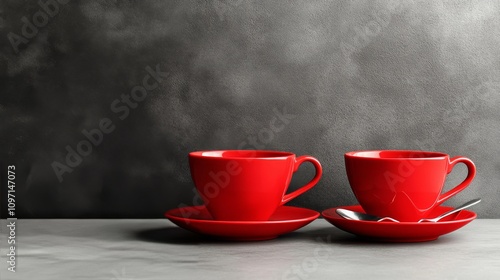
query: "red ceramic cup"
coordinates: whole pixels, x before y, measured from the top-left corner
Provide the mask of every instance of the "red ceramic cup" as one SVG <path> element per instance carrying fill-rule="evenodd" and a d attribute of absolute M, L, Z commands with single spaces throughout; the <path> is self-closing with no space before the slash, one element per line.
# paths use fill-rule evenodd
<path fill-rule="evenodd" d="M 292 153 L 275 151 L 253 150 L 222 150 L 220 151 L 199 151 L 189 153 L 189 161 L 192 178 L 197 189 L 203 199 L 208 210 L 215 219 L 220 220 L 255 221 L 263 221 L 268 220 L 278 207 L 309 190 L 318 182 L 322 174 L 322 168 L 318 160 L 310 156 L 303 156 L 297 157 Z M 305 160 L 311 162 L 315 167 L 316 173 L 313 179 L 304 186 L 288 194 L 286 192 L 291 181 L 292 175 Z"/>
<path fill-rule="evenodd" d="M 400 150 L 375 150 L 373 151 L 355 151 L 346 153 L 344 157 L 348 179 L 351 187 L 357 199 L 362 207 L 367 213 L 383 217 L 388 216 L 401 221 L 416 221 L 427 216 L 430 211 L 454 195 L 463 190 L 469 185 L 475 176 L 476 170 L 474 163 L 470 159 L 460 156 L 450 158 L 447 154 L 436 152 Z M 445 178 L 452 170 L 455 165 L 460 162 L 465 164 L 468 169 L 468 174 L 465 180 L 457 186 L 442 194 Z"/>

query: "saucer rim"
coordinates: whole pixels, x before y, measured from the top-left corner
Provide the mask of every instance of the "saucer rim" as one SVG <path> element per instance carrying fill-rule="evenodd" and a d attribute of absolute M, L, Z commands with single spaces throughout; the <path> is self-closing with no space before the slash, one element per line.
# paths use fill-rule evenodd
<path fill-rule="evenodd" d="M 227 225 L 243 225 L 241 224 L 249 225 L 253 224 L 257 225 L 268 224 L 280 224 L 285 223 L 300 222 L 313 221 L 319 218 L 321 214 L 320 212 L 307 208 L 294 206 L 288 206 L 284 205 L 279 207 L 276 211 L 282 208 L 292 208 L 309 211 L 311 213 L 308 217 L 296 219 L 275 220 L 255 221 L 250 221 L 240 220 L 236 221 L 232 220 L 214 220 L 198 219 L 190 217 L 188 218 L 171 214 L 175 211 L 179 211 L 179 209 L 187 208 L 202 207 L 207 211 L 204 205 L 200 205 L 198 206 L 188 206 L 180 207 L 168 210 L 164 213 L 164 217 L 170 220 L 173 219 L 177 220 L 181 219 L 187 221 L 195 221 L 198 223 L 202 222 L 209 224 L 219 224 L 223 223 Z"/>
<path fill-rule="evenodd" d="M 361 207 L 362 210 L 361 204 L 357 204 L 353 205 L 343 206 L 334 207 L 326 209 L 321 212 L 321 216 L 325 218 L 327 217 L 331 219 L 343 220 L 355 223 L 373 224 L 396 225 L 414 225 L 423 226 L 445 224 L 453 224 L 462 222 L 471 221 L 477 218 L 477 213 L 470 210 L 466 209 L 461 210 L 472 214 L 472 216 L 467 218 L 450 220 L 448 221 L 426 222 L 403 222 L 381 221 L 380 222 L 374 221 L 365 221 L 353 220 L 347 219 L 342 217 L 336 213 L 336 209 L 342 208 L 346 209 L 351 210 L 350 208 L 355 207 Z M 444 211 L 454 209 L 454 207 L 440 205 L 436 207 L 447 209 Z M 328 211 L 334 213 L 334 215 L 326 214 L 324 213 Z"/>

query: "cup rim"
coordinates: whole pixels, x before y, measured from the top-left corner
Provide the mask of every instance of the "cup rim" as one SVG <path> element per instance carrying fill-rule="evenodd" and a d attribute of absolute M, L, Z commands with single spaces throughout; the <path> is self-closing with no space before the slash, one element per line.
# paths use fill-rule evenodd
<path fill-rule="evenodd" d="M 345 158 L 360 159 L 383 160 L 428 160 L 432 159 L 437 160 L 441 160 L 449 157 L 448 154 L 440 152 L 419 150 L 359 150 L 355 151 L 351 151 L 344 154 Z M 421 154 L 419 155 L 425 154 L 424 156 L 420 157 L 405 156 L 391 157 L 380 157 L 377 155 L 381 152 L 411 154 Z"/>
<path fill-rule="evenodd" d="M 253 159 L 257 160 L 262 159 L 268 160 L 277 159 L 285 159 L 295 155 L 294 153 L 281 151 L 269 150 L 203 150 L 199 151 L 194 151 L 189 153 L 189 157 L 200 158 L 205 158 L 225 160 L 230 159 Z M 252 157 L 244 156 L 222 156 L 222 154 L 227 152 L 231 153 L 235 153 L 246 152 L 244 153 L 253 152 L 259 154 L 265 154 L 268 156 L 250 156 Z"/>

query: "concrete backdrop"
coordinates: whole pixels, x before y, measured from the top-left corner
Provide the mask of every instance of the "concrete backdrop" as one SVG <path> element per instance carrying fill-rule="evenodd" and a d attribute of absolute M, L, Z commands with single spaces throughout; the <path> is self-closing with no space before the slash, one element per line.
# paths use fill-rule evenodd
<path fill-rule="evenodd" d="M 423 149 L 470 157 L 478 165 L 477 177 L 470 187 L 447 203 L 452 206 L 479 196 L 484 201 L 473 208 L 481 218 L 500 218 L 500 1 L 338 1 L 62 1 L 26 1 L 4 0 L 0 9 L 1 53 L 0 137 L 1 141 L 2 218 L 6 215 L 6 177 L 8 165 L 16 165 L 16 215 L 21 218 L 56 217 L 162 217 L 162 212 L 183 204 L 191 206 L 194 195 L 186 154 L 193 150 L 251 148 L 279 150 L 315 156 L 323 163 L 324 175 L 320 184 L 290 204 L 319 210 L 356 203 L 344 170 L 343 154 L 347 151 L 365 149 Z M 313 176 L 312 166 L 305 165 L 297 173 L 290 188 L 295 189 Z M 457 166 L 446 182 L 447 190 L 465 177 L 465 166 Z M 272 118 L 279 118 L 279 130 L 269 125 Z"/>

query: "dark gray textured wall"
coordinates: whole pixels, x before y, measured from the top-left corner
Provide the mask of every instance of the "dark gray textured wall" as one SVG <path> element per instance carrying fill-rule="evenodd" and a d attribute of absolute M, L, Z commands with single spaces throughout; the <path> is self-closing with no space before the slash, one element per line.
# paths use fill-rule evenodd
<path fill-rule="evenodd" d="M 194 150 L 248 148 L 275 149 L 316 156 L 324 165 L 324 175 L 320 184 L 291 204 L 321 210 L 329 207 L 356 203 L 344 171 L 343 152 L 361 149 L 424 149 L 471 157 L 478 167 L 477 177 L 469 188 L 448 203 L 452 205 L 480 196 L 484 201 L 473 209 L 483 218 L 500 217 L 500 129 L 500 1 L 304 1 L 71 1 L 50 6 L 48 17 L 36 1 L 3 0 L 0 15 L 2 49 L 0 114 L 2 178 L 2 210 L 5 215 L 6 165 L 16 164 L 17 217 L 161 217 L 163 212 L 180 204 L 192 204 L 194 194 L 188 168 L 187 153 Z M 99 130 L 101 121 L 108 132 L 89 147 L 82 144 L 86 137 L 82 132 Z M 304 166 L 294 178 L 291 188 L 296 188 L 312 176 L 312 166 Z M 448 178 L 447 189 L 465 177 L 465 167 L 459 165 Z M 79 148 L 88 155 L 81 158 L 71 157 L 66 161 L 68 150 Z M 279 114 L 283 125 L 273 131 L 269 122 Z M 151 79 L 147 78 L 156 70 L 163 72 Z M 127 100 L 133 93 L 141 101 Z M 141 90 L 145 76 L 148 89 Z M 62 173 L 59 181 L 54 166 Z"/>

